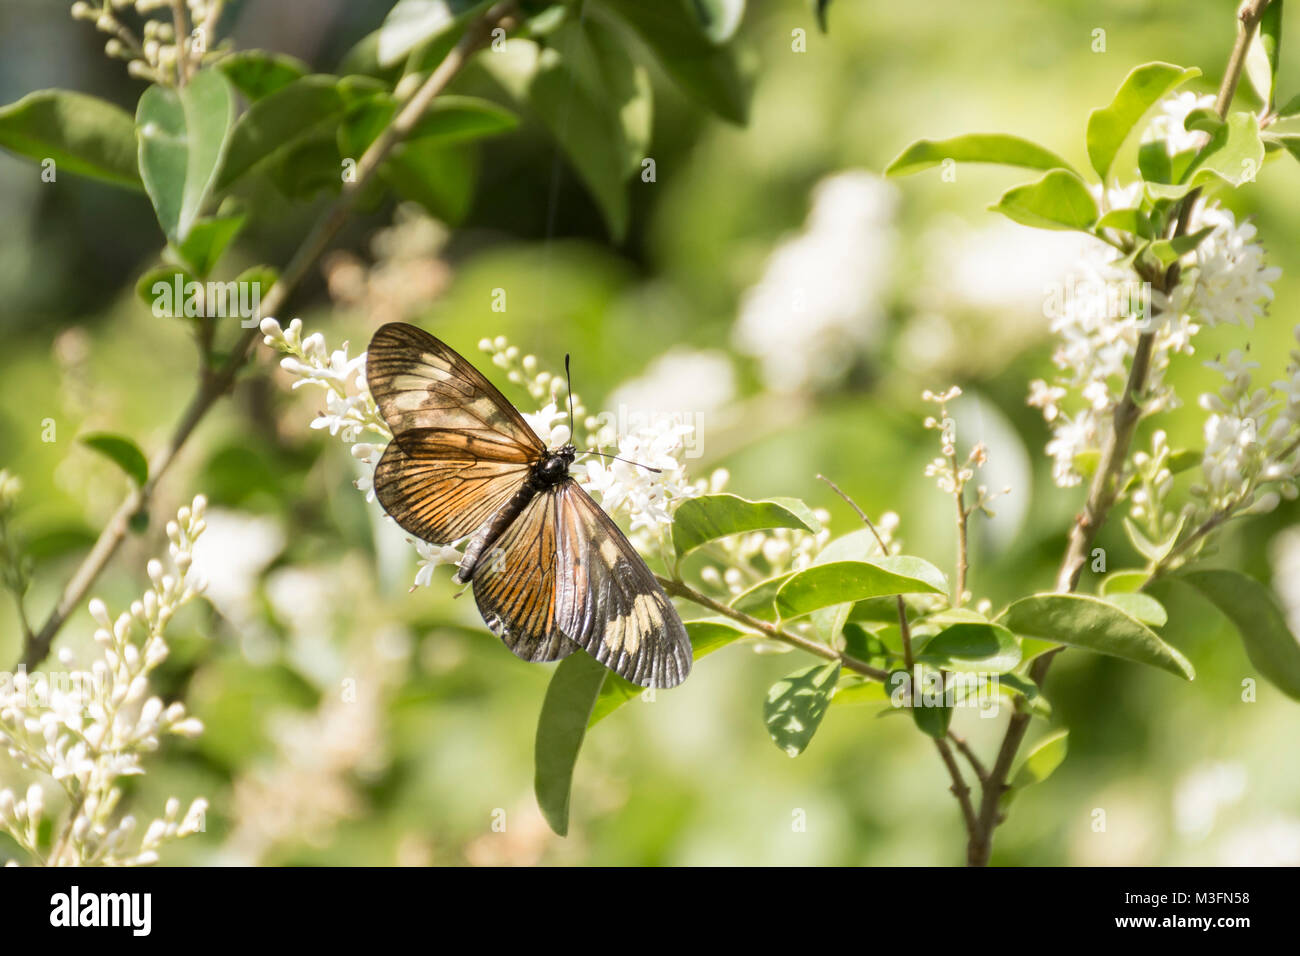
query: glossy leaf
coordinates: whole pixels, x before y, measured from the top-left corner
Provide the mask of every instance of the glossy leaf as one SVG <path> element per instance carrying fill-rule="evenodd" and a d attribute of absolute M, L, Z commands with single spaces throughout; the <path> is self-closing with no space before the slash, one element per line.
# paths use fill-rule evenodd
<path fill-rule="evenodd" d="M 1094 169 L 1105 182 L 1110 176 L 1115 159 L 1125 145 L 1140 131 L 1139 126 L 1146 115 L 1163 97 L 1200 73 L 1196 68 L 1186 69 L 1171 64 L 1156 62 L 1136 67 L 1125 79 L 1108 107 L 1092 110 L 1087 125 L 1087 150 Z"/>
<path fill-rule="evenodd" d="M 580 649 L 562 660 L 555 670 L 545 696 L 537 727 L 535 746 L 535 792 L 540 810 L 553 831 L 562 836 L 567 835 L 573 773 L 594 705 L 609 670 Z"/>
<path fill-rule="evenodd" d="M 253 49 L 238 51 L 219 60 L 216 66 L 240 93 L 251 102 L 258 100 L 309 74 L 310 70 L 308 65 L 294 57 L 269 51 Z"/>
<path fill-rule="evenodd" d="M 888 595 L 929 593 L 944 594 L 948 588 L 941 571 L 922 559 L 910 556 L 893 556 L 866 561 L 840 561 L 811 566 L 794 574 L 779 589 L 775 604 L 780 618 L 793 618 L 825 607 Z"/>
<path fill-rule="evenodd" d="M 201 70 L 181 89 L 152 85 L 140 97 L 136 118 L 139 143 L 139 165 L 142 178 L 163 230 L 170 240 L 184 240 L 217 184 L 218 176 L 230 141 L 234 115 L 234 94 L 229 82 L 219 70 Z"/>
<path fill-rule="evenodd" d="M 377 56 L 379 65 L 384 67 L 394 65 L 417 47 L 449 31 L 490 6 L 493 0 L 400 0 L 390 10 L 378 32 L 377 43 Z"/>
<path fill-rule="evenodd" d="M 1048 735 L 1041 740 L 1029 751 L 1012 778 L 1011 783 L 1013 790 L 1019 790 L 1045 780 L 1057 769 L 1067 756 L 1068 750 L 1068 730 L 1063 729 Z"/>
<path fill-rule="evenodd" d="M 143 188 L 139 173 L 135 123 L 130 115 L 112 103 L 81 93 L 63 90 L 45 90 L 32 93 L 0 109 L 0 147 L 40 163 L 47 158 L 54 160 L 56 173 L 65 172 L 94 179 L 121 187 L 138 190 Z"/>
<path fill-rule="evenodd" d="M 775 744 L 791 757 L 797 756 L 805 750 L 825 715 L 840 672 L 840 663 L 832 662 L 806 668 L 789 675 L 770 687 L 764 706 L 764 715 L 769 734 Z"/>
<path fill-rule="evenodd" d="M 1271 589 L 1254 579 L 1237 571 L 1221 569 L 1182 572 L 1177 578 L 1191 586 L 1209 600 L 1234 624 L 1240 635 L 1250 661 L 1267 680 L 1290 697 L 1300 701 L 1300 644 L 1288 626 L 1286 617 Z"/>
<path fill-rule="evenodd" d="M 714 494 L 688 499 L 679 506 L 674 516 L 673 539 L 677 555 L 683 555 L 709 541 L 739 533 L 777 528 L 792 528 L 815 532 L 820 530 L 820 524 L 809 508 L 802 501 L 792 498 L 777 498 L 753 501 L 730 494 Z"/>
<path fill-rule="evenodd" d="M 1220 180 L 1234 187 L 1254 180 L 1263 161 L 1265 151 L 1255 114 L 1246 111 L 1230 114 L 1222 127 L 1212 135 L 1210 141 L 1196 156 L 1183 182 L 1194 187 Z"/>
<path fill-rule="evenodd" d="M 79 441 L 115 463 L 138 486 L 143 486 L 148 480 L 148 464 L 144 455 L 133 441 L 123 436 L 105 433 L 95 433 L 80 437 Z"/>
<path fill-rule="evenodd" d="M 723 118 L 741 125 L 747 121 L 752 87 L 752 69 L 738 54 L 734 44 L 716 44 L 700 30 L 693 0 L 659 0 L 651 4 L 643 0 L 600 0 L 601 5 L 611 10 L 632 27 L 651 50 L 668 75 L 691 97 Z"/>
<path fill-rule="evenodd" d="M 1128 593 L 1114 593 L 1105 596 L 1105 600 L 1119 608 L 1146 625 L 1157 628 L 1166 626 L 1168 619 L 1167 612 L 1158 600 L 1147 594 L 1132 592 Z"/>
<path fill-rule="evenodd" d="M 944 140 L 920 140 L 907 147 L 884 171 L 888 176 L 907 175 L 937 166 L 950 159 L 956 162 L 989 163 L 1043 170 L 1062 169 L 1071 170 L 1070 164 L 1056 154 L 1037 144 L 1017 136 L 1005 134 L 968 134 Z"/>
<path fill-rule="evenodd" d="M 243 227 L 247 217 L 244 213 L 234 213 L 227 215 L 199 219 L 194 223 L 185 239 L 171 243 L 176 253 L 194 272 L 201 279 L 208 276 L 226 249 Z"/>
<path fill-rule="evenodd" d="M 1041 180 L 1010 189 L 990 208 L 1021 224 L 1037 228 L 1056 229 L 1091 230 L 1098 219 L 1099 212 L 1096 202 L 1088 188 L 1077 175 L 1066 170 L 1050 170 Z"/>
<path fill-rule="evenodd" d="M 1193 666 L 1177 649 L 1168 644 L 1136 618 L 1103 599 L 1084 595 L 1058 594 L 1040 594 L 1021 599 L 1006 609 L 996 621 L 1022 637 L 1030 637 L 1081 648 L 1154 666 L 1189 680 L 1194 678 Z"/>
<path fill-rule="evenodd" d="M 945 670 L 978 673 L 1004 673 L 1016 667 L 1021 662 L 1021 649 L 1014 635 L 1004 627 L 988 623 L 965 622 L 950 625 L 928 640 L 917 659 Z"/>

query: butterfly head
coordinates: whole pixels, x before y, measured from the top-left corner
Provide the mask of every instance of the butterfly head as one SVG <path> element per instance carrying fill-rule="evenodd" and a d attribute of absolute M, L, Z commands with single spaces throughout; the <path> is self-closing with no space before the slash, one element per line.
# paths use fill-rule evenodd
<path fill-rule="evenodd" d="M 558 484 L 568 479 L 570 467 L 576 459 L 577 452 L 575 446 L 569 442 L 557 450 L 549 451 L 538 463 L 535 467 L 535 474 L 545 485 L 549 486 Z"/>

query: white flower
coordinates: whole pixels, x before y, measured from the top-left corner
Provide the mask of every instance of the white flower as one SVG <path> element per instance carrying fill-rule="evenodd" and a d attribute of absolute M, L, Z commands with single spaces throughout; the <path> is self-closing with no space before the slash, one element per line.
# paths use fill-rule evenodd
<path fill-rule="evenodd" d="M 733 333 L 739 349 L 758 358 L 767 386 L 780 391 L 796 391 L 836 381 L 848 369 L 859 353 L 877 339 L 882 326 L 893 257 L 896 192 L 893 186 L 865 171 L 849 171 L 823 180 L 813 191 L 813 206 L 803 232 L 782 244 L 771 254 L 762 277 L 745 295 Z"/>
<path fill-rule="evenodd" d="M 133 865 L 157 860 L 143 852 L 153 847 L 127 848 L 125 841 L 134 823 L 130 816 L 115 821 L 120 777 L 144 774 L 143 757 L 158 747 L 163 734 L 192 737 L 202 732 L 202 723 L 187 715 L 183 703 L 167 705 L 149 693 L 149 674 L 168 656 L 164 630 L 176 612 L 203 590 L 192 568 L 193 546 L 205 528 L 206 499 L 199 495 L 168 524 L 170 569 L 160 561 L 148 562 L 151 589 L 114 620 L 102 600 L 90 601 L 91 616 L 98 626 L 94 646 L 100 655 L 89 669 L 48 675 L 20 673 L 0 688 L 0 741 L 21 767 L 50 776 L 63 790 L 74 811 L 56 829 L 57 856 L 47 861 L 55 865 Z M 39 857 L 35 827 L 46 806 L 41 786 L 33 785 L 22 802 L 14 803 L 10 791 L 0 792 L 0 826 L 35 858 Z M 61 664 L 71 667 L 74 661 L 61 652 Z"/>
<path fill-rule="evenodd" d="M 1190 233 L 1210 226 L 1215 229 L 1197 248 L 1190 278 L 1190 296 L 1185 306 L 1186 311 L 1207 325 L 1232 324 L 1253 328 L 1254 321 L 1263 314 L 1264 306 L 1274 298 L 1271 286 L 1281 275 L 1281 268 L 1266 265 L 1264 250 L 1256 240 L 1255 226 L 1248 222 L 1238 225 L 1232 212 L 1214 203 L 1199 203 L 1194 212 Z"/>
<path fill-rule="evenodd" d="M 411 539 L 419 555 L 420 560 L 414 583 L 414 587 L 426 587 L 431 584 L 434 569 L 443 565 L 458 565 L 463 557 L 463 553 L 452 547 L 435 545 L 419 540 Z"/>
<path fill-rule="evenodd" d="M 1142 137 L 1143 142 L 1164 140 L 1168 154 L 1172 157 L 1189 149 L 1198 148 L 1206 142 L 1207 134 L 1195 130 L 1189 131 L 1184 127 L 1187 116 L 1195 109 L 1213 109 L 1216 98 L 1212 95 L 1200 95 L 1187 91 L 1183 91 L 1166 98 L 1160 104 L 1160 112 L 1153 117 Z"/>
<path fill-rule="evenodd" d="M 684 438 L 692 433 L 694 427 L 665 415 L 645 427 L 619 437 L 617 456 L 628 461 L 594 458 L 586 462 L 584 484 L 588 490 L 596 493 L 606 511 L 626 513 L 631 519 L 631 529 L 655 529 L 672 523 L 672 511 L 679 500 L 697 494 L 697 488 L 688 482 L 680 458 L 684 449 Z"/>

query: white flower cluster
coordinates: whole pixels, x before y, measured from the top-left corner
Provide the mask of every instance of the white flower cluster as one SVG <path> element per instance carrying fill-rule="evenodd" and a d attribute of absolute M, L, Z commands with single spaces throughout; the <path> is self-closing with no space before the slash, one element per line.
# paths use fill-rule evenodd
<path fill-rule="evenodd" d="M 781 392 L 799 391 L 838 381 L 866 347 L 878 338 L 884 318 L 893 258 L 896 191 L 892 185 L 866 171 L 847 171 L 824 180 L 813 190 L 813 206 L 803 231 L 774 250 L 758 283 L 745 294 L 733 332 L 738 349 L 758 359 L 768 388 Z"/>
<path fill-rule="evenodd" d="M 71 807 L 50 848 L 42 847 L 38 828 L 47 805 L 42 784 L 33 782 L 21 800 L 9 788 L 0 790 L 0 825 L 35 861 L 52 865 L 138 865 L 155 863 L 163 843 L 201 830 L 207 803 L 201 798 L 194 801 L 182 819 L 178 800 L 168 800 L 162 817 L 151 822 L 138 844 L 130 840 L 137 824 L 134 815 L 115 816 L 123 794 L 120 777 L 144 774 L 143 756 L 157 749 L 164 733 L 195 738 L 204 728 L 178 701 L 169 705 L 149 693 L 149 674 L 169 656 L 164 631 L 177 610 L 202 592 L 203 587 L 190 571 L 194 541 L 204 530 L 205 499 L 200 495 L 167 525 L 171 570 L 155 559 L 146 566 L 152 587 L 114 620 L 101 600 L 92 598 L 88 608 L 98 627 L 93 636 L 101 655 L 88 670 L 74 670 L 75 657 L 65 648 L 58 656 L 67 673 L 0 675 L 0 740 L 10 757 L 27 770 L 47 775 L 64 791 Z"/>
<path fill-rule="evenodd" d="M 927 389 L 922 394 L 923 400 L 937 404 L 940 412 L 938 417 L 928 416 L 923 422 L 925 428 L 940 431 L 941 454 L 928 463 L 924 471 L 926 477 L 935 478 L 939 488 L 944 493 L 957 496 L 964 513 L 968 515 L 977 509 L 993 518 L 994 514 L 990 506 L 993 500 L 1010 492 L 1010 487 L 991 493 L 985 485 L 977 485 L 975 501 L 967 503 L 964 498 L 965 486 L 975 478 L 976 470 L 988 463 L 987 450 L 981 442 L 973 446 L 964 461 L 958 461 L 957 450 L 956 423 L 950 414 L 947 405 L 962 395 L 960 387 L 952 386 L 944 393 L 935 393 Z"/>
<path fill-rule="evenodd" d="M 1230 211 L 1200 201 L 1192 212 L 1189 233 L 1210 226 L 1214 231 L 1198 246 L 1182 272 L 1181 282 L 1168 297 L 1152 290 L 1146 303 L 1133 275 L 1113 249 L 1095 243 L 1070 284 L 1077 294 L 1067 297 L 1053 319 L 1052 330 L 1061 339 L 1052 359 L 1062 373 L 1054 386 L 1040 379 L 1031 383 L 1028 403 L 1041 408 L 1054 433 L 1046 451 L 1053 460 L 1053 478 L 1062 488 L 1080 483 L 1079 457 L 1098 450 L 1105 439 L 1116 404 L 1120 399 L 1141 334 L 1154 326 L 1155 335 L 1143 408 L 1146 415 L 1178 406 L 1178 397 L 1164 378 L 1173 355 L 1193 353 L 1192 340 L 1201 327 L 1225 324 L 1251 326 L 1273 294 L 1271 287 L 1281 270 L 1267 266 L 1252 223 L 1238 224 Z M 1064 409 L 1063 401 L 1071 392 L 1082 401 L 1071 411 Z"/>
<path fill-rule="evenodd" d="M 111 58 L 126 61 L 128 74 L 151 82 L 166 83 L 184 82 L 214 47 L 214 34 L 225 0 L 187 0 L 182 4 L 169 0 L 108 0 L 94 3 L 78 0 L 70 7 L 73 19 L 93 22 L 98 31 L 108 35 L 104 52 Z M 117 15 L 117 11 L 131 10 L 134 18 L 143 18 L 142 28 L 138 37 Z M 187 34 L 177 41 L 177 24 Z M 154 19 L 155 13 L 161 13 L 167 19 Z M 184 77 L 180 76 L 183 62 L 186 68 Z"/>
<path fill-rule="evenodd" d="M 1218 392 L 1201 395 L 1201 405 L 1210 413 L 1205 424 L 1205 447 L 1202 463 L 1202 482 L 1191 489 L 1198 502 L 1196 517 L 1202 520 L 1216 514 L 1264 513 L 1274 509 L 1282 497 L 1296 498 L 1300 466 L 1296 453 L 1300 445 L 1300 351 L 1292 352 L 1285 379 L 1274 383 L 1272 388 L 1253 388 L 1251 371 L 1259 366 L 1236 349 L 1223 360 L 1205 363 L 1222 374 L 1226 382 Z"/>

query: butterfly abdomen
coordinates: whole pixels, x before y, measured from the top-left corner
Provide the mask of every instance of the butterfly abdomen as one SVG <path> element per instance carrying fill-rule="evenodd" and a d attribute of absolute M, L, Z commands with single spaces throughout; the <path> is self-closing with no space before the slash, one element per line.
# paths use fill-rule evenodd
<path fill-rule="evenodd" d="M 459 583 L 468 583 L 482 562 L 483 556 L 515 519 L 519 516 L 540 490 L 530 478 L 519 489 L 475 534 L 468 543 L 463 558 L 453 579 Z"/>

